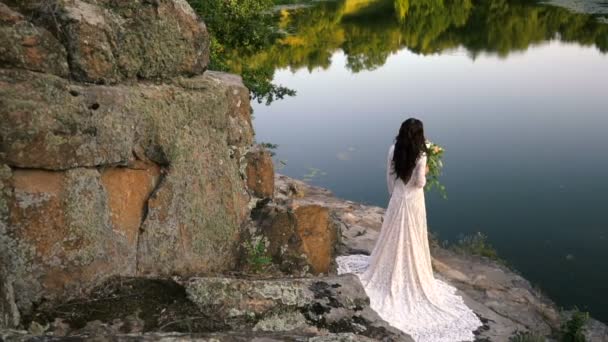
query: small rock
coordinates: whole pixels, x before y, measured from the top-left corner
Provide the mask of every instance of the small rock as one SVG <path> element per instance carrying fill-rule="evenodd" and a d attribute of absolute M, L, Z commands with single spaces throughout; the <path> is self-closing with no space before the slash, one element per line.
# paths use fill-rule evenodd
<path fill-rule="evenodd" d="M 246 154 L 247 163 L 246 172 L 247 182 L 247 186 L 252 193 L 257 197 L 264 198 L 272 198 L 274 194 L 274 168 L 271 156 L 269 152 L 262 149 L 255 149 Z"/>
<path fill-rule="evenodd" d="M 55 319 L 51 325 L 51 328 L 54 336 L 63 337 L 63 336 L 67 336 L 71 331 L 72 330 L 69 324 L 64 321 L 63 319 L 59 318 L 55 318 Z"/>
<path fill-rule="evenodd" d="M 48 324 L 43 326 L 39 323 L 35 321 L 32 321 L 28 329 L 28 332 L 34 335 L 44 335 L 47 330 L 49 329 L 49 325 Z"/>
<path fill-rule="evenodd" d="M 269 243 L 267 250 L 274 261 L 280 265 L 283 271 L 292 274 L 301 274 L 305 265 L 309 266 L 314 274 L 327 273 L 331 271 L 332 264 L 338 237 L 338 227 L 331 216 L 327 208 L 317 205 L 310 205 L 304 204 L 296 206 L 289 205 L 295 203 L 291 202 L 288 205 L 289 209 L 282 206 L 271 205 L 260 208 L 253 215 L 260 234 L 266 238 Z"/>
<path fill-rule="evenodd" d="M 331 333 L 350 333 L 380 340 L 395 341 L 412 341 L 407 335 L 391 327 L 369 308 L 369 300 L 357 277 L 353 274 L 333 277 L 288 279 L 253 280 L 222 278 L 192 278 L 186 285 L 187 296 L 203 311 L 208 311 L 236 329 L 253 329 L 258 331 L 291 329 L 311 331 L 311 327 L 325 330 Z"/>

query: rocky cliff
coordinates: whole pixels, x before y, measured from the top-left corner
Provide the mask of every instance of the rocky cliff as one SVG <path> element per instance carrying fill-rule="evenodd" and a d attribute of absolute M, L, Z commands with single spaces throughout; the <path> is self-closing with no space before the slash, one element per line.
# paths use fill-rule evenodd
<path fill-rule="evenodd" d="M 248 196 L 243 175 L 245 154 L 253 139 L 248 91 L 237 76 L 205 71 L 209 56 L 207 31 L 185 0 L 140 1 L 84 0 L 54 0 L 50 1 L 8 1 L 0 4 L 0 259 L 0 326 L 14 326 L 37 303 L 83 292 L 113 276 L 153 275 L 158 276 L 188 276 L 232 269 L 236 263 L 240 227 L 248 216 Z"/>

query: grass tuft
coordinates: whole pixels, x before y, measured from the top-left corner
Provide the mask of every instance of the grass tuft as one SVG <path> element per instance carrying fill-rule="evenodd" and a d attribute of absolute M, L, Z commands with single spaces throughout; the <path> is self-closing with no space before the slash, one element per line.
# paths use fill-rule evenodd
<path fill-rule="evenodd" d="M 267 255 L 266 246 L 263 239 L 259 239 L 257 242 L 249 241 L 244 242 L 244 247 L 246 252 L 246 256 L 247 268 L 256 273 L 264 271 L 272 262 L 272 258 Z"/>
<path fill-rule="evenodd" d="M 563 323 L 560 330 L 560 342 L 585 342 L 586 338 L 584 334 L 584 328 L 589 320 L 589 313 L 580 311 L 576 307 L 571 315 L 569 320 Z"/>
<path fill-rule="evenodd" d="M 509 338 L 509 342 L 545 342 L 546 338 L 538 333 L 517 331 L 517 332 L 510 337 Z"/>
<path fill-rule="evenodd" d="M 494 261 L 505 262 L 499 257 L 495 248 L 489 243 L 486 235 L 480 232 L 478 232 L 471 235 L 464 236 L 460 238 L 458 242 L 451 246 L 451 249 L 458 253 L 463 254 L 473 255 L 485 257 Z"/>

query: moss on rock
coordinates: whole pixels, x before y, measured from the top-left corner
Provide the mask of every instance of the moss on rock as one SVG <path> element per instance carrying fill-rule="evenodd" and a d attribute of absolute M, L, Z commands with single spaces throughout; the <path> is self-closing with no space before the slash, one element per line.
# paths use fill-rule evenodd
<path fill-rule="evenodd" d="M 50 32 L 29 22 L 23 15 L 14 11 L 4 4 L 0 2 L 0 64 L 4 66 L 8 66 L 42 72 L 46 72 L 65 77 L 69 74 L 67 59 L 67 54 L 64 47 L 60 43 Z"/>

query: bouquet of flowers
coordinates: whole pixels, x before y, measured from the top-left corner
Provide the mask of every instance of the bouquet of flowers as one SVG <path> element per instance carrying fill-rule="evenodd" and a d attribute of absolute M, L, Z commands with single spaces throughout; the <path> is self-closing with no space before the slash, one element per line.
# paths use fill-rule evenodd
<path fill-rule="evenodd" d="M 426 186 L 425 187 L 425 191 L 429 191 L 433 189 L 437 189 L 437 190 L 443 198 L 447 198 L 446 187 L 440 183 L 439 178 L 441 176 L 443 165 L 442 158 L 445 151 L 442 147 L 430 141 L 427 141 L 427 167 L 428 169 Z"/>

